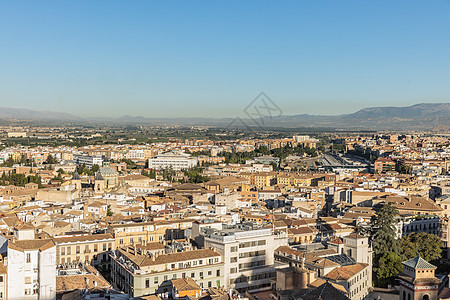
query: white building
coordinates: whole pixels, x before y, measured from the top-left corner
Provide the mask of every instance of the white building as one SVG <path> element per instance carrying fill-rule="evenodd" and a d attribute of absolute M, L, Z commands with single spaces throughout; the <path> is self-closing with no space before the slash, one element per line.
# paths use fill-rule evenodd
<path fill-rule="evenodd" d="M 162 170 L 166 168 L 171 167 L 175 170 L 179 170 L 186 169 L 193 167 L 197 165 L 197 158 L 185 153 L 181 152 L 170 152 L 161 154 L 149 159 L 149 163 L 148 164 L 149 168 L 158 170 Z"/>
<path fill-rule="evenodd" d="M 101 167 L 103 163 L 103 159 L 102 156 L 98 155 L 91 156 L 87 155 L 74 155 L 74 159 L 77 165 L 84 164 L 89 168 L 92 168 L 93 165 L 97 165 Z"/>
<path fill-rule="evenodd" d="M 128 158 L 126 159 L 135 160 L 144 160 L 145 158 L 145 154 L 144 150 L 140 149 L 131 149 L 133 150 L 129 150 L 126 156 Z"/>
<path fill-rule="evenodd" d="M 251 292 L 271 289 L 271 279 L 276 277 L 275 265 L 277 264 L 274 259 L 274 251 L 280 246 L 287 245 L 287 235 L 283 232 L 277 233 L 273 233 L 271 229 L 255 227 L 247 225 L 239 224 L 235 226 L 225 226 L 220 230 L 209 228 L 204 233 L 204 244 L 206 248 L 210 247 L 214 248 L 225 257 L 224 268 L 224 287 L 235 289 L 240 292 L 250 291 Z"/>
<path fill-rule="evenodd" d="M 8 246 L 7 279 L 7 295 L 8 299 L 32 299 L 49 300 L 56 299 L 56 247 L 53 241 L 49 239 L 35 239 L 33 240 L 22 240 L 10 241 Z"/>

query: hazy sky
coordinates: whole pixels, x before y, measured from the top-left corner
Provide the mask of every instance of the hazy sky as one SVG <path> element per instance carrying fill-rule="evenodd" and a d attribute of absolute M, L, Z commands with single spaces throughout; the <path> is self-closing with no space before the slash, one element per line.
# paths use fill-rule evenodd
<path fill-rule="evenodd" d="M 309 0 L 283 1 L 218 0 L 190 1 L 98 1 L 30 1 L 0 1 L 0 106 L 18 107 L 69 112 L 83 116 L 121 116 L 126 114 L 153 117 L 204 116 L 241 116 L 244 108 L 262 91 L 266 92 L 286 114 L 336 114 L 350 112 L 369 106 L 402 106 L 425 102 L 450 102 L 450 1 L 426 1 L 422 0 L 322 1 Z"/>

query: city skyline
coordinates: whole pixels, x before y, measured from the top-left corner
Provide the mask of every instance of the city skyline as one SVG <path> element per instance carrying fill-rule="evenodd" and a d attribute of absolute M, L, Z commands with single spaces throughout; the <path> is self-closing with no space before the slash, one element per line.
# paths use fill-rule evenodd
<path fill-rule="evenodd" d="M 439 1 L 432 4 L 415 1 L 365 3 L 350 1 L 346 3 L 266 2 L 227 2 L 221 3 L 189 2 L 158 3 L 154 2 L 136 2 L 131 5 L 113 1 L 78 4 L 47 1 L 39 2 L 4 3 L 0 5 L 0 25 L 5 29 L 0 50 L 1 86 L 0 106 L 65 112 L 84 117 L 119 117 L 125 115 L 152 117 L 236 117 L 262 91 L 266 92 L 286 114 L 335 115 L 354 112 L 366 107 L 407 106 L 419 103 L 448 103 L 450 91 L 446 80 L 450 74 L 448 55 L 450 42 L 444 38 L 449 29 L 448 16 L 450 5 L 449 1 Z"/>

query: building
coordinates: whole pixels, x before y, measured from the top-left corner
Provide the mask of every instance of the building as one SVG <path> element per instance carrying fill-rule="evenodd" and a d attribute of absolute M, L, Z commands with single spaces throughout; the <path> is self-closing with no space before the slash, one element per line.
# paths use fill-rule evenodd
<path fill-rule="evenodd" d="M 111 234 L 108 233 L 104 234 L 93 234 L 65 236 L 59 236 L 52 239 L 56 245 L 56 264 L 60 265 L 73 262 L 86 262 L 93 265 L 97 265 L 102 263 L 106 263 L 110 261 L 110 254 L 115 248 L 115 239 Z"/>
<path fill-rule="evenodd" d="M 120 224 L 109 224 L 106 231 L 114 236 L 117 247 L 121 247 L 129 245 L 140 244 L 146 245 L 147 243 L 156 242 L 161 242 L 165 240 L 181 239 L 185 238 L 185 229 L 192 227 L 192 219 L 185 219 L 181 220 L 149 222 L 144 222 Z"/>
<path fill-rule="evenodd" d="M 375 173 L 385 173 L 391 171 L 395 171 L 395 162 L 390 159 L 381 157 L 374 162 L 374 169 Z"/>
<path fill-rule="evenodd" d="M 102 166 L 103 162 L 103 157 L 100 155 L 91 155 L 93 156 L 87 155 L 74 155 L 74 161 L 75 161 L 77 165 L 84 164 L 90 169 L 94 165 Z"/>
<path fill-rule="evenodd" d="M 204 243 L 205 247 L 214 247 L 225 258 L 224 265 L 224 287 L 235 289 L 239 292 L 243 292 L 247 291 L 252 292 L 271 289 L 271 280 L 276 277 L 276 265 L 283 265 L 274 261 L 274 251 L 280 246 L 287 244 L 287 234 L 284 232 L 272 232 L 272 229 L 248 225 L 239 224 L 235 226 L 225 226 L 220 230 L 213 228 L 203 230 Z"/>
<path fill-rule="evenodd" d="M 177 170 L 187 169 L 193 167 L 197 165 L 197 158 L 185 153 L 181 152 L 169 152 L 167 153 L 161 154 L 149 159 L 148 167 L 152 169 L 161 170 L 171 167 L 173 170 Z"/>
<path fill-rule="evenodd" d="M 325 275 L 324 278 L 330 282 L 339 284 L 343 286 L 346 290 L 349 298 L 353 300 L 362 300 L 367 296 L 369 292 L 369 288 L 372 284 L 370 279 L 371 277 L 371 270 L 368 264 L 364 263 L 358 263 L 351 265 L 338 267 L 334 269 Z"/>
<path fill-rule="evenodd" d="M 54 242 L 49 239 L 34 239 L 32 240 L 16 240 L 10 241 L 8 246 L 7 281 L 7 295 L 8 299 L 40 299 L 49 300 L 56 299 L 56 247 Z"/>
<path fill-rule="evenodd" d="M 112 256 L 112 282 L 123 291 L 134 297 L 152 294 L 168 294 L 173 292 L 173 280 L 189 278 L 193 279 L 201 288 L 223 287 L 224 283 L 224 276 L 223 261 L 221 255 L 213 249 L 190 250 L 181 252 L 167 253 L 167 254 L 162 251 L 148 253 L 137 247 L 118 248 Z"/>
<path fill-rule="evenodd" d="M 403 272 L 397 276 L 400 283 L 400 300 L 428 300 L 437 299 L 439 286 L 442 281 L 435 277 L 435 271 L 437 267 L 427 262 L 419 256 L 403 262 Z"/>

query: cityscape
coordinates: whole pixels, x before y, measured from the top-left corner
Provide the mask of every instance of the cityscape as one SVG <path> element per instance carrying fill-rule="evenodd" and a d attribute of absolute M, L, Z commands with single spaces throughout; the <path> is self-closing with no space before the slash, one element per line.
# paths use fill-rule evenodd
<path fill-rule="evenodd" d="M 0 3 L 0 23 L 5 30 L 0 53 L 0 299 L 77 300 L 397 300 L 450 300 L 450 79 L 448 34 L 450 2 L 372 2 L 239 1 L 135 1 L 47 2 Z"/>

